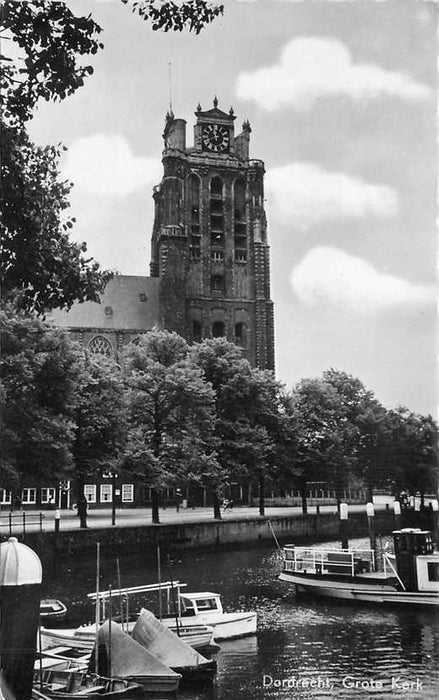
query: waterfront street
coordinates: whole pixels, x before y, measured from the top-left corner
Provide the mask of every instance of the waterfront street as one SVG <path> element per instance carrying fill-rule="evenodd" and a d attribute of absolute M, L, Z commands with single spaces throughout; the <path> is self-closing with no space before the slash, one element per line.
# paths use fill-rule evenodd
<path fill-rule="evenodd" d="M 56 510 L 28 511 L 15 510 L 12 514 L 12 534 L 23 532 L 23 512 L 25 512 L 25 526 L 26 532 L 40 531 L 40 513 L 42 513 L 42 530 L 46 532 L 54 531 Z M 179 512 L 172 506 L 160 509 L 160 524 L 167 524 L 203 522 L 213 520 L 213 507 L 184 508 L 180 507 Z M 151 508 L 121 508 L 116 510 L 116 527 L 154 526 L 151 520 Z M 97 508 L 88 510 L 87 522 L 89 529 L 103 529 L 112 527 L 112 508 Z M 259 517 L 258 507 L 236 506 L 232 511 L 222 512 L 222 519 L 242 519 Z M 65 531 L 79 530 L 79 519 L 75 510 L 64 509 L 59 511 L 60 517 L 60 530 Z M 274 507 L 270 506 L 265 509 L 266 517 L 300 515 L 301 507 Z M 9 528 L 9 510 L 0 511 L 0 534 L 4 536 L 8 534 Z M 377 511 L 386 509 L 386 501 L 389 508 L 389 498 L 378 497 L 379 501 L 374 505 Z M 349 512 L 366 512 L 366 504 L 349 505 Z M 320 512 L 336 513 L 336 505 L 325 505 L 320 507 Z M 316 506 L 308 506 L 308 514 L 316 514 Z"/>

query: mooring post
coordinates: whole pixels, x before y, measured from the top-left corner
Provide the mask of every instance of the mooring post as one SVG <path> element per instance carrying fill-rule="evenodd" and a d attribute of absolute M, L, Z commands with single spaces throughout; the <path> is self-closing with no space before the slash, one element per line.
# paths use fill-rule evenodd
<path fill-rule="evenodd" d="M 399 501 L 395 500 L 393 503 L 394 519 L 394 529 L 396 530 L 400 530 L 401 528 L 401 506 Z"/>
<path fill-rule="evenodd" d="M 438 499 L 432 499 L 431 503 L 433 519 L 433 538 L 437 546 L 439 543 L 439 522 L 438 524 L 439 516 L 439 504 Z"/>
<path fill-rule="evenodd" d="M 41 594 L 42 568 L 40 560 L 36 553 L 26 545 L 19 543 L 16 537 L 11 537 L 0 545 L 0 602 L 1 612 L 0 635 L 0 653 L 4 682 L 12 695 L 18 700 L 31 700 L 35 657 L 36 653 Z"/>
<path fill-rule="evenodd" d="M 57 509 L 55 512 L 54 526 L 55 528 L 55 535 L 57 535 L 58 536 L 60 528 L 60 511 Z"/>
<path fill-rule="evenodd" d="M 348 503 L 340 503 L 340 520 L 339 529 L 341 541 L 342 549 L 348 549 L 349 545 L 349 535 L 348 512 Z"/>
<path fill-rule="evenodd" d="M 370 543 L 370 548 L 374 554 L 375 564 L 375 568 L 377 563 L 376 558 L 377 553 L 376 548 L 375 526 L 374 521 L 374 507 L 373 503 L 369 502 L 366 505 L 367 518 L 368 522 L 368 531 Z"/>

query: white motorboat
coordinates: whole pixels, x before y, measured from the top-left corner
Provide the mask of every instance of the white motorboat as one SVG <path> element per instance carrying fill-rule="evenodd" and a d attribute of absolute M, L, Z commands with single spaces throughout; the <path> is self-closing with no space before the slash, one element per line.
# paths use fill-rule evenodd
<path fill-rule="evenodd" d="M 213 628 L 214 641 L 237 638 L 255 634 L 257 627 L 257 613 L 249 611 L 224 612 L 220 595 L 212 592 L 178 592 L 179 624 L 182 630 L 195 623 L 207 624 Z M 167 626 L 172 624 L 172 619 L 164 616 L 161 621 Z"/>
<path fill-rule="evenodd" d="M 120 589 L 98 592 L 102 611 L 101 619 L 105 618 L 105 609 L 111 594 L 116 600 L 119 596 L 124 597 L 159 591 L 166 593 L 166 604 L 159 618 L 164 625 L 172 630 L 189 643 L 188 639 L 189 631 L 203 625 L 209 627 L 214 641 L 237 638 L 255 634 L 257 626 L 257 613 L 249 611 L 229 612 L 224 612 L 219 593 L 208 592 L 182 593 L 181 589 L 186 588 L 187 584 L 176 581 L 168 581 L 163 583 Z M 90 593 L 87 597 L 96 600 L 96 593 Z"/>
<path fill-rule="evenodd" d="M 298 547 L 289 544 L 284 547 L 284 566 L 279 578 L 294 585 L 299 593 L 303 592 L 325 597 L 368 603 L 439 606 L 439 553 L 433 549 L 431 533 L 420 529 L 408 528 L 393 532 L 395 555 L 383 554 L 383 571 L 376 571 L 374 551 L 361 549 L 331 549 L 323 547 Z"/>

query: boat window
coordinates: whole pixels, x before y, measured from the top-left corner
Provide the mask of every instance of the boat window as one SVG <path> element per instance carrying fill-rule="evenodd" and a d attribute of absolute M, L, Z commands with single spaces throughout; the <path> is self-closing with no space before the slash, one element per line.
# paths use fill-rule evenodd
<path fill-rule="evenodd" d="M 433 562 L 428 562 L 428 577 L 429 581 L 439 582 L 439 563 Z"/>
<path fill-rule="evenodd" d="M 188 599 L 181 597 L 181 601 L 182 607 L 184 611 L 192 610 L 193 612 L 194 608 L 193 603 Z"/>
<path fill-rule="evenodd" d="M 209 599 L 201 599 L 196 601 L 197 606 L 198 610 L 216 610 L 217 608 L 217 603 L 216 599 L 212 598 L 207 598 Z"/>

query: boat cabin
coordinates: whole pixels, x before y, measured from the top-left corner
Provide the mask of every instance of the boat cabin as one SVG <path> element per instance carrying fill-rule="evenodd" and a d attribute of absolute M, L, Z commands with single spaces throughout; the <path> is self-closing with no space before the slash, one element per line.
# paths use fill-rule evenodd
<path fill-rule="evenodd" d="M 417 528 L 405 528 L 393 532 L 395 553 L 398 574 L 407 590 L 431 592 L 439 592 L 439 553 L 434 551 L 431 532 Z"/>
<path fill-rule="evenodd" d="M 186 616 L 195 616 L 202 613 L 203 615 L 211 613 L 218 614 L 218 613 L 222 614 L 223 612 L 222 604 L 220 599 L 220 595 L 211 592 L 189 593 L 182 594 L 179 594 L 179 598 L 182 614 Z"/>

